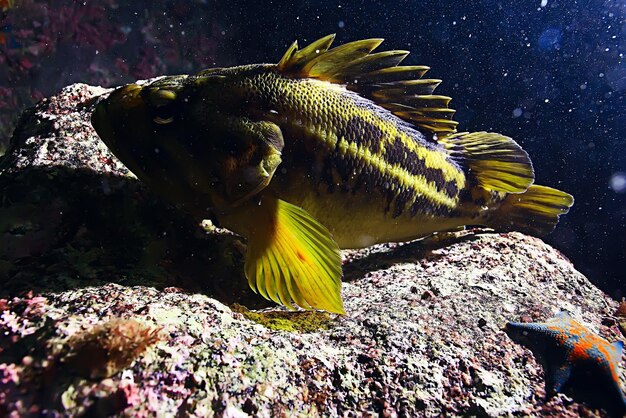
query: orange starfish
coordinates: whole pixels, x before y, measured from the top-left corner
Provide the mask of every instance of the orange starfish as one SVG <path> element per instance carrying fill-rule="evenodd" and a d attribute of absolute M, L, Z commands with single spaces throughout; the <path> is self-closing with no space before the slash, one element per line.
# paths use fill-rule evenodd
<path fill-rule="evenodd" d="M 545 374 L 547 398 L 551 397 L 557 393 L 567 390 L 572 396 L 603 408 L 612 415 L 623 416 L 626 412 L 626 398 L 621 390 L 618 369 L 624 344 L 621 340 L 611 344 L 573 319 L 566 312 L 562 312 L 544 323 L 507 323 L 505 330 L 510 338 L 530 349 L 541 363 Z"/>

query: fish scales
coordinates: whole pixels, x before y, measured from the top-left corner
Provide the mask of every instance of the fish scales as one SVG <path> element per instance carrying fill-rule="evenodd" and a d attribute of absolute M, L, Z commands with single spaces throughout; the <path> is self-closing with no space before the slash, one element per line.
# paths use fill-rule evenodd
<path fill-rule="evenodd" d="M 429 67 L 399 65 L 409 52 L 393 51 L 371 54 L 383 40 L 370 38 L 329 49 L 334 37 L 329 35 L 301 49 L 294 42 L 277 64 L 260 64 L 204 70 L 194 75 L 167 76 L 146 84 L 131 84 L 118 88 L 98 104 L 91 119 L 96 132 L 122 162 L 156 192 L 199 219 L 210 218 L 248 240 L 244 271 L 250 287 L 264 297 L 283 305 L 345 314 L 341 297 L 342 266 L 339 248 L 355 248 L 383 242 L 401 242 L 469 225 L 485 225 L 500 231 L 517 230 L 538 235 L 550 232 L 574 203 L 571 195 L 549 187 L 534 184 L 534 170 L 528 155 L 513 139 L 493 132 L 457 132 L 449 97 L 432 94 L 442 80 L 423 78 Z"/>
<path fill-rule="evenodd" d="M 376 188 L 391 202 L 393 217 L 399 216 L 406 210 L 413 216 L 419 214 L 444 216 L 452 212 L 458 203 L 460 191 L 465 187 L 466 180 L 463 171 L 438 144 L 428 142 L 425 136 L 397 117 L 347 89 L 323 81 L 291 79 L 271 71 L 266 71 L 252 76 L 242 83 L 242 89 L 248 91 L 246 98 L 257 117 L 271 118 L 280 125 L 289 124 L 288 130 L 294 138 L 286 138 L 285 160 L 297 164 L 296 159 L 289 159 L 289 145 L 305 137 L 312 142 L 306 149 L 318 154 L 308 173 L 325 184 L 330 192 L 340 191 L 354 193 L 364 190 L 371 193 Z M 277 113 L 260 115 L 258 109 L 269 108 Z M 323 165 L 322 170 L 314 168 L 320 161 Z M 249 68 L 254 73 L 259 69 Z"/>

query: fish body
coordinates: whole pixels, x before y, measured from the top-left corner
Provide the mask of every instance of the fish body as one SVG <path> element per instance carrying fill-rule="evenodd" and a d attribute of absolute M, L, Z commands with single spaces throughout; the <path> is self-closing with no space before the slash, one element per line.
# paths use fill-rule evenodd
<path fill-rule="evenodd" d="M 342 86 L 314 79 L 293 79 L 280 74 L 275 65 L 254 65 L 223 70 L 212 74 L 225 76 L 237 80 L 224 90 L 245 92 L 236 107 L 246 118 L 271 122 L 279 127 L 286 145 L 282 151 L 282 163 L 266 189 L 280 198 L 305 209 L 330 230 L 336 242 L 343 248 L 357 248 L 381 242 L 403 241 L 450 227 L 466 224 L 466 220 L 452 213 L 459 210 L 460 194 L 466 184 L 465 174 L 443 147 L 427 140 L 426 136 L 395 115 Z"/>
<path fill-rule="evenodd" d="M 143 86 L 133 84 L 119 88 L 99 104 L 92 118 L 95 129 L 112 151 L 140 178 L 171 201 L 199 217 L 214 217 L 224 226 L 248 238 L 246 274 L 253 289 L 282 304 L 344 312 L 339 294 L 341 270 L 338 248 L 358 248 L 381 242 L 404 241 L 466 225 L 483 224 L 502 230 L 518 229 L 535 233 L 549 232 L 574 201 L 568 194 L 546 187 L 533 185 L 534 175 L 529 157 L 512 139 L 495 133 L 457 133 L 449 98 L 432 94 L 440 80 L 422 78 L 428 67 L 398 65 L 409 52 L 401 51 L 372 52 L 382 41 L 375 39 L 353 42 L 329 50 L 333 38 L 329 35 L 300 50 L 294 42 L 278 64 L 262 64 L 206 70 L 194 75 L 165 77 Z"/>
<path fill-rule="evenodd" d="M 296 80 L 284 77 L 269 68 L 270 72 L 261 77 L 272 81 L 257 83 L 266 87 L 268 91 L 260 91 L 260 97 L 272 97 L 270 111 L 256 117 L 271 121 L 281 128 L 286 145 L 282 155 L 284 169 L 277 170 L 269 187 L 280 198 L 304 208 L 329 229 L 340 248 L 358 248 L 381 242 L 404 241 L 444 229 L 466 224 L 461 217 L 452 213 L 459 208 L 459 196 L 466 183 L 465 173 L 444 149 L 427 140 L 424 135 L 390 112 L 353 92 L 329 82 L 312 79 Z"/>

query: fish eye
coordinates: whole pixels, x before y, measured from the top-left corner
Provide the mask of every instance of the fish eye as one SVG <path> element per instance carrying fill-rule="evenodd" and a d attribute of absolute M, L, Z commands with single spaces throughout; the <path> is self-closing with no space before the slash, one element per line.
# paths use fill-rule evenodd
<path fill-rule="evenodd" d="M 157 116 L 153 118 L 153 120 L 156 124 L 163 125 L 168 124 L 174 121 L 174 117 L 172 116 L 171 116 L 167 118 L 163 118 L 159 116 Z"/>
<path fill-rule="evenodd" d="M 150 103 L 153 107 L 153 122 L 159 125 L 165 125 L 170 124 L 175 121 L 175 105 L 177 96 L 176 93 L 168 89 L 163 89 L 155 88 L 150 91 L 149 100 Z"/>
<path fill-rule="evenodd" d="M 175 121 L 175 111 L 174 106 L 170 104 L 171 105 L 162 106 L 154 109 L 153 114 L 153 122 L 158 125 L 166 125 L 170 124 Z"/>

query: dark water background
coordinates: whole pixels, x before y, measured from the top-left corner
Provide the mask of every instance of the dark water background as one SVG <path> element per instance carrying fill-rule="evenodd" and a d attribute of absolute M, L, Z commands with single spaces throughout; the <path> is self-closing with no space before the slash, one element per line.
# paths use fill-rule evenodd
<path fill-rule="evenodd" d="M 535 166 L 537 182 L 571 192 L 577 202 L 547 241 L 562 251 L 592 281 L 616 298 L 626 296 L 626 70 L 623 54 L 626 48 L 626 1 L 576 1 L 422 1 L 196 1 L 186 0 L 70 1 L 0 0 L 2 13 L 0 27 L 0 153 L 5 148 L 17 116 L 23 108 L 75 81 L 112 86 L 157 75 L 197 71 L 206 67 L 277 61 L 294 38 L 303 45 L 329 33 L 337 33 L 337 44 L 369 37 L 385 37 L 382 49 L 407 49 L 413 52 L 403 64 L 430 65 L 429 76 L 444 80 L 436 93 L 452 96 L 461 130 L 483 130 L 499 132 L 513 137 L 529 152 Z"/>

